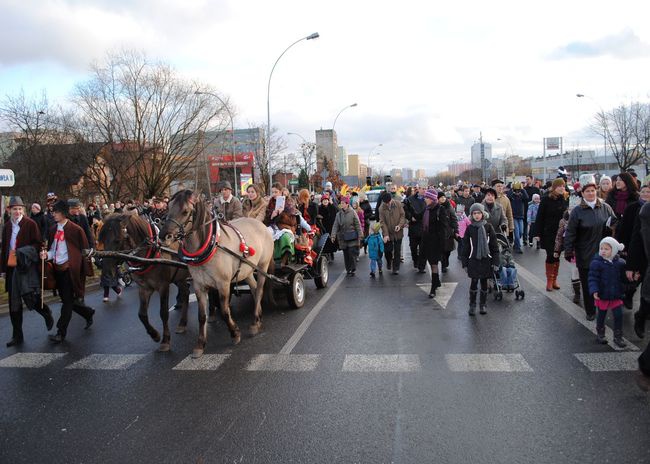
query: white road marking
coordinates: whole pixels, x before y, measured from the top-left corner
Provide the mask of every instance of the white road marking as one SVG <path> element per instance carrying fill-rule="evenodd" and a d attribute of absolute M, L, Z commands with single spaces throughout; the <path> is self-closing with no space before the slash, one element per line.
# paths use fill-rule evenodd
<path fill-rule="evenodd" d="M 41 368 L 65 356 L 68 353 L 17 353 L 1 360 L 0 361 L 0 367 L 11 368 Z"/>
<path fill-rule="evenodd" d="M 638 368 L 638 353 L 632 352 L 621 352 L 613 353 L 578 353 L 573 355 L 592 372 L 627 371 L 636 371 Z"/>
<path fill-rule="evenodd" d="M 416 372 L 421 369 L 419 356 L 414 354 L 384 355 L 346 355 L 342 370 L 345 372 Z"/>
<path fill-rule="evenodd" d="M 188 304 L 198 301 L 195 293 L 191 293 L 189 296 L 188 300 Z M 169 311 L 171 311 L 175 310 L 175 304 L 169 307 Z"/>
<path fill-rule="evenodd" d="M 306 332 L 324 306 L 334 294 L 336 290 L 346 277 L 346 274 L 341 273 L 341 274 L 334 283 L 330 286 L 325 294 L 317 304 L 312 309 L 299 326 L 280 351 L 279 354 L 290 354 L 295 347 Z"/>
<path fill-rule="evenodd" d="M 205 354 L 200 358 L 194 359 L 190 356 L 187 357 L 173 368 L 173 370 L 216 370 L 231 356 L 228 354 Z"/>
<path fill-rule="evenodd" d="M 445 357 L 450 370 L 456 372 L 533 372 L 533 370 L 529 365 L 521 354 L 447 354 Z"/>
<path fill-rule="evenodd" d="M 440 287 L 436 290 L 436 294 L 433 299 L 445 309 L 446 309 L 448 304 L 454 293 L 458 284 L 457 282 L 443 282 Z M 416 285 L 423 291 L 428 294 L 431 287 L 431 283 L 421 283 Z"/>
<path fill-rule="evenodd" d="M 66 369 L 104 370 L 122 370 L 126 369 L 146 356 L 145 354 L 92 354 L 66 367 Z"/>
<path fill-rule="evenodd" d="M 248 364 L 245 369 L 249 371 L 273 371 L 300 372 L 313 371 L 317 366 L 321 355 L 309 354 L 261 354 L 254 357 Z"/>
<path fill-rule="evenodd" d="M 595 335 L 596 333 L 596 321 L 586 321 L 584 309 L 580 306 L 576 305 L 573 301 L 558 291 L 545 292 L 546 283 L 525 268 L 521 264 L 518 267 L 518 276 L 522 277 L 526 280 L 533 286 L 542 291 L 543 295 L 555 302 L 558 306 L 578 322 L 589 330 Z M 621 348 L 610 342 L 609 346 L 616 351 L 636 351 L 640 350 L 637 346 L 626 340 L 627 344 L 627 348 Z M 613 331 L 606 325 L 606 335 L 609 340 L 613 340 Z M 541 311 L 544 308 L 536 308 Z"/>

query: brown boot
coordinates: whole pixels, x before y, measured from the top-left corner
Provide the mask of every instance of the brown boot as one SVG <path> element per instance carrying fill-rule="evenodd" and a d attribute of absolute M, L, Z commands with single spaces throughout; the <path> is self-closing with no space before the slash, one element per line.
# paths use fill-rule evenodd
<path fill-rule="evenodd" d="M 561 289 L 557 282 L 557 278 L 559 273 L 559 268 L 560 264 L 561 263 L 557 262 L 553 264 L 553 280 L 552 285 L 553 289 L 557 290 Z"/>
<path fill-rule="evenodd" d="M 547 291 L 549 292 L 553 290 L 553 272 L 554 264 L 550 263 L 545 263 L 546 279 L 547 279 L 546 290 Z"/>

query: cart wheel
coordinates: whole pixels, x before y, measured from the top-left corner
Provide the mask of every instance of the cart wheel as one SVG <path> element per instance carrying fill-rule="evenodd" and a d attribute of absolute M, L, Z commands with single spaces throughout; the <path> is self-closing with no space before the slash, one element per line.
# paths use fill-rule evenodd
<path fill-rule="evenodd" d="M 317 288 L 321 289 L 326 287 L 328 282 L 329 272 L 328 267 L 328 263 L 327 259 L 323 256 L 321 256 L 316 263 L 316 267 L 317 275 L 314 280 Z"/>
<path fill-rule="evenodd" d="M 122 275 L 122 279 L 125 285 L 125 287 L 129 287 L 132 283 L 132 277 L 130 272 L 126 272 Z"/>
<path fill-rule="evenodd" d="M 305 293 L 304 280 L 302 274 L 298 272 L 292 274 L 289 279 L 290 284 L 287 290 L 287 296 L 288 302 L 291 308 L 295 309 L 299 309 L 304 305 L 305 299 Z"/>

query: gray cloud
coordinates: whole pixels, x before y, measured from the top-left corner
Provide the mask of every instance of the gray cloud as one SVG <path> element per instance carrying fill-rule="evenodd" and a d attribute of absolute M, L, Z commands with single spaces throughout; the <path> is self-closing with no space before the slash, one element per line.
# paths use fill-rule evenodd
<path fill-rule="evenodd" d="M 639 37 L 630 29 L 625 29 L 617 34 L 607 36 L 590 42 L 582 41 L 575 41 L 557 49 L 550 54 L 549 58 L 556 60 L 576 58 L 590 58 L 606 56 L 623 59 L 631 59 L 650 56 L 650 44 L 641 41 Z"/>

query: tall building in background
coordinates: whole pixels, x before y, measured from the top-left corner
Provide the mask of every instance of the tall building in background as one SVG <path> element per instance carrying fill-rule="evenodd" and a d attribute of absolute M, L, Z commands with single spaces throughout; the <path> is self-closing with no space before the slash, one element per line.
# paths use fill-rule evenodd
<path fill-rule="evenodd" d="M 416 180 L 420 180 L 425 179 L 427 178 L 426 171 L 423 169 L 417 169 L 415 172 L 415 176 Z"/>
<path fill-rule="evenodd" d="M 320 173 L 326 165 L 325 160 L 336 162 L 338 152 L 338 148 L 336 132 L 332 129 L 322 130 L 323 129 L 315 131 L 316 150 L 318 170 Z"/>
<path fill-rule="evenodd" d="M 472 145 L 471 150 L 471 163 L 474 168 L 481 168 L 481 144 L 477 142 Z M 484 149 L 484 153 L 485 159 L 491 162 L 492 156 L 492 149 L 491 144 L 483 142 Z"/>
<path fill-rule="evenodd" d="M 409 168 L 402 168 L 401 172 L 402 170 L 401 176 L 404 182 L 409 182 L 413 180 L 413 169 Z"/>
<path fill-rule="evenodd" d="M 367 165 L 360 162 L 359 167 L 359 174 L 358 176 L 362 184 L 365 183 L 367 177 L 371 175 Z"/>
<path fill-rule="evenodd" d="M 348 158 L 346 149 L 342 146 L 337 147 L 336 160 L 336 167 L 342 177 L 348 175 Z"/>
<path fill-rule="evenodd" d="M 348 175 L 353 176 L 361 177 L 360 170 L 359 155 L 357 154 L 351 154 L 347 156 L 348 160 Z"/>

